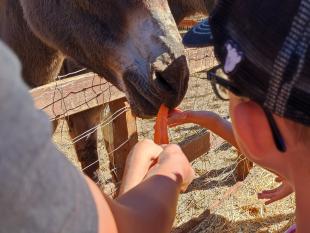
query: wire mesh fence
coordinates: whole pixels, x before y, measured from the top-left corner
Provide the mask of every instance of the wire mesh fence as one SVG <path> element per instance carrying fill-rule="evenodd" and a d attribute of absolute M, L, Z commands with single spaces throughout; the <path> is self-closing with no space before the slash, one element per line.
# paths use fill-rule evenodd
<path fill-rule="evenodd" d="M 85 98 L 75 105 L 64 99 L 74 93 L 70 87 L 75 80 L 69 81 L 56 81 L 54 86 L 48 90 L 44 89 L 44 93 L 40 93 L 33 98 L 39 104 L 41 99 L 46 99 L 46 96 L 52 95 L 51 100 L 53 102 L 43 104 L 42 110 L 49 108 L 52 115 L 51 120 L 56 121 L 60 119 L 54 138 L 60 149 L 79 167 L 80 166 L 76 158 L 76 154 L 74 147 L 77 143 L 89 140 L 92 134 L 98 134 L 97 148 L 99 156 L 98 161 L 94 161 L 81 169 L 83 171 L 94 165 L 99 161 L 101 165 L 98 175 L 98 184 L 105 188 L 110 187 L 109 193 L 113 196 L 119 184 L 113 184 L 111 174 L 117 174 L 117 164 L 114 164 L 112 155 L 128 142 L 128 139 L 119 144 L 117 148 L 105 148 L 109 145 L 104 141 L 103 129 L 113 128 L 113 122 L 131 109 L 127 106 L 119 109 L 111 114 L 108 103 L 116 99 L 112 96 L 115 95 L 109 90 L 113 87 L 105 81 L 99 83 L 96 81 L 91 82 L 96 89 L 88 87 L 77 91 L 82 91 Z M 64 119 L 71 119 L 71 114 L 65 115 L 76 108 L 78 109 L 92 98 L 98 98 L 99 95 L 102 99 L 101 103 L 106 103 L 98 109 L 100 117 L 99 121 L 90 128 L 82 132 L 78 135 L 69 139 L 70 130 Z M 188 95 L 186 96 L 181 108 L 185 110 L 192 109 L 200 110 L 205 109 L 207 104 L 212 102 L 209 98 L 215 99 L 210 88 L 205 88 L 203 83 L 207 81 L 199 78 L 199 74 L 191 78 Z M 181 126 L 169 131 L 171 142 L 175 143 L 179 143 L 193 135 L 203 134 L 205 130 L 193 125 Z M 200 69 L 203 67 L 211 66 L 216 62 L 210 51 L 204 50 L 201 52 L 194 52 L 193 48 L 189 53 L 192 59 L 189 61 L 195 69 Z M 137 119 L 137 131 L 139 140 L 146 138 L 152 139 L 154 134 L 153 129 L 154 123 L 154 119 L 147 120 Z M 56 111 L 56 107 L 51 103 L 57 103 L 60 102 L 61 114 Z M 90 97 L 89 93 L 86 93 L 85 89 L 89 89 L 94 97 Z M 113 134 L 113 132 L 106 134 L 106 138 Z M 214 107 L 219 107 L 216 103 Z M 196 71 L 192 70 L 193 74 Z"/>

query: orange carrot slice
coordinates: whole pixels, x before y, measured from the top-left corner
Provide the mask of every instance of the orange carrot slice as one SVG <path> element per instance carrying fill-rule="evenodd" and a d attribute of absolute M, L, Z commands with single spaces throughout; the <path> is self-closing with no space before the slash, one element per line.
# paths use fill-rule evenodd
<path fill-rule="evenodd" d="M 169 144 L 168 129 L 168 120 L 169 108 L 162 104 L 159 110 L 154 128 L 155 132 L 154 133 L 154 142 L 159 145 L 165 144 Z"/>

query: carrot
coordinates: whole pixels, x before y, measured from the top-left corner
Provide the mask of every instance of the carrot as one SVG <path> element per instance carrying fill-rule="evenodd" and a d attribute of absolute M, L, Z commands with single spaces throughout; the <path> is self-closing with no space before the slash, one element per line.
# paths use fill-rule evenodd
<path fill-rule="evenodd" d="M 169 108 L 164 105 L 161 105 L 161 106 L 158 113 L 154 128 L 155 132 L 154 133 L 154 141 L 155 143 L 160 145 L 165 144 L 169 144 L 168 129 L 168 120 Z"/>

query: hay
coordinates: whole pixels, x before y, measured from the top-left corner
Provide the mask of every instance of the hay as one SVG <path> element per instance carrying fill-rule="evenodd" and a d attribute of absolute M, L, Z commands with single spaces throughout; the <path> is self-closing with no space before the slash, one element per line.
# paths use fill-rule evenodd
<path fill-rule="evenodd" d="M 274 176 L 268 172 L 256 166 L 244 182 L 233 192 L 229 194 L 229 190 L 237 184 L 234 174 L 238 161 L 237 153 L 233 148 L 215 135 L 211 135 L 211 143 L 212 147 L 210 152 L 192 163 L 198 177 L 189 188 L 188 192 L 181 195 L 173 233 L 178 233 L 231 232 L 283 232 L 294 222 L 294 197 L 292 196 L 267 207 L 263 203 L 257 199 L 256 194 L 264 189 L 270 189 L 277 185 L 274 181 Z M 227 104 L 217 99 L 214 94 L 208 82 L 200 78 L 205 78 L 205 74 L 199 74 L 191 78 L 189 90 L 181 106 L 182 109 L 208 110 L 216 112 L 224 117 L 228 117 L 228 108 Z M 100 130 L 98 132 L 99 135 L 100 175 L 101 184 L 103 184 L 106 193 L 113 194 L 115 187 L 111 182 L 111 176 L 108 167 L 108 161 L 103 142 Z M 73 148 L 68 137 L 66 125 L 60 124 L 57 132 L 54 137 L 59 147 L 74 164 L 79 168 Z M 170 137 L 173 142 L 180 142 L 194 134 L 201 132 L 202 129 L 194 125 L 184 125 L 170 131 Z M 153 120 L 138 120 L 139 139 L 148 138 L 153 138 Z"/>

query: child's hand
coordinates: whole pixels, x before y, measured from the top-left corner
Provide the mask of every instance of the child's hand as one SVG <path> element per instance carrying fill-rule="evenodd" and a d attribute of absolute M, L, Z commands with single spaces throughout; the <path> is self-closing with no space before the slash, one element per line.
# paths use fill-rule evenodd
<path fill-rule="evenodd" d="M 191 123 L 200 125 L 200 126 L 209 130 L 221 137 L 232 145 L 238 149 L 238 146 L 234 136 L 231 123 L 215 113 L 210 111 L 183 111 L 178 110 L 176 111 L 172 111 L 169 116 L 168 120 L 168 124 L 171 128 L 182 124 Z"/>
<path fill-rule="evenodd" d="M 194 172 L 187 158 L 182 151 L 179 146 L 175 145 L 157 146 L 153 141 L 149 140 L 144 140 L 136 144 L 136 145 L 133 149 L 128 156 L 122 182 L 119 193 L 119 197 L 136 186 L 140 183 L 146 178 L 157 175 L 172 176 L 180 176 L 182 184 L 181 185 L 181 190 L 184 191 L 191 182 L 194 176 Z"/>
<path fill-rule="evenodd" d="M 169 127 L 176 127 L 176 126 L 188 123 L 191 123 L 189 117 L 191 113 L 191 111 L 184 111 L 184 112 L 180 110 L 174 110 L 170 112 L 168 118 L 168 123 Z"/>
<path fill-rule="evenodd" d="M 164 146 L 164 149 L 158 158 L 158 162 L 151 168 L 147 174 L 146 178 L 149 178 L 153 176 L 160 175 L 164 176 L 169 177 L 173 180 L 180 182 L 181 187 L 181 191 L 185 191 L 194 178 L 195 173 L 190 164 L 187 158 L 179 146 L 171 144 Z"/>
<path fill-rule="evenodd" d="M 159 155 L 164 149 L 160 146 L 156 145 L 153 141 L 149 140 L 143 140 L 135 145 L 135 146 L 129 154 L 127 159 L 124 173 L 121 186 L 120 188 L 119 195 L 121 195 L 127 192 L 133 188 L 141 182 L 142 182 L 146 175 L 152 165 L 157 162 Z"/>
<path fill-rule="evenodd" d="M 293 190 L 289 183 L 285 180 L 279 177 L 277 177 L 276 180 L 277 182 L 281 182 L 281 185 L 278 187 L 274 189 L 270 190 L 266 190 L 260 193 L 258 193 L 258 198 L 261 199 L 266 199 L 268 200 L 264 203 L 267 205 L 268 205 L 274 202 L 282 199 L 293 193 Z"/>

